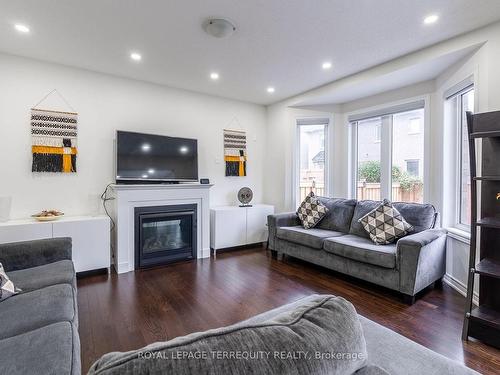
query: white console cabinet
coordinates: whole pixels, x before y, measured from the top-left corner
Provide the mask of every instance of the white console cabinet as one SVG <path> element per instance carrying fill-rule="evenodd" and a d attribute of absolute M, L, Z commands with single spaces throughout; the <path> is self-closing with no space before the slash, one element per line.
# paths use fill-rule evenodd
<path fill-rule="evenodd" d="M 76 272 L 81 272 L 88 271 L 110 267 L 110 219 L 106 216 L 75 216 L 73 217 L 63 217 L 58 220 L 50 222 L 38 222 L 33 219 L 15 220 L 0 223 L 0 243 L 4 243 L 61 237 L 72 237 L 72 258 Z"/>
<path fill-rule="evenodd" d="M 210 209 L 210 226 L 211 230 L 210 243 L 211 248 L 215 251 L 219 249 L 245 245 L 267 241 L 268 232 L 267 229 L 267 216 L 275 213 L 272 205 L 258 204 L 249 207 L 229 206 L 214 207 Z"/>

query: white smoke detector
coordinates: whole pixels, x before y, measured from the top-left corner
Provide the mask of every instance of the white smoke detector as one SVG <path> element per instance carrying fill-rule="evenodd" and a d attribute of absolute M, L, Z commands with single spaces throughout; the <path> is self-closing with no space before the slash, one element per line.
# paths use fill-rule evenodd
<path fill-rule="evenodd" d="M 204 30 L 210 35 L 217 38 L 224 38 L 229 36 L 233 34 L 236 30 L 235 25 L 230 21 L 226 19 L 218 18 L 213 19 L 209 19 L 205 22 L 204 26 Z"/>

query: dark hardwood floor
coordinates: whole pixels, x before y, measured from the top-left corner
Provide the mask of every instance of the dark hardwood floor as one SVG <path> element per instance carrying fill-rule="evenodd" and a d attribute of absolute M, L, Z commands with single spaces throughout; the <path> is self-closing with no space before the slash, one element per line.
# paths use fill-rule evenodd
<path fill-rule="evenodd" d="M 445 284 L 442 289 L 427 290 L 412 307 L 402 303 L 397 293 L 288 257 L 283 261 L 278 261 L 261 247 L 221 253 L 215 258 L 176 264 L 151 270 L 132 272 L 120 275 L 113 274 L 86 277 L 78 280 L 79 327 L 82 352 L 82 371 L 86 372 L 92 363 L 103 354 L 112 351 L 125 351 L 135 349 L 156 341 L 172 339 L 177 336 L 231 324 L 314 293 L 332 294 L 341 296 L 352 302 L 359 313 L 433 350 L 485 374 L 500 374 L 500 351 L 476 341 L 462 342 L 461 337 L 464 298 Z"/>

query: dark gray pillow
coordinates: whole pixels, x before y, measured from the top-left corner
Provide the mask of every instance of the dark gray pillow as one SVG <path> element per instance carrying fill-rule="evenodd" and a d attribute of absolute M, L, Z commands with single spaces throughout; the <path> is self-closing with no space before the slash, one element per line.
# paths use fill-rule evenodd
<path fill-rule="evenodd" d="M 366 200 L 362 200 L 357 202 L 354 212 L 349 232 L 351 234 L 367 238 L 370 238 L 368 233 L 364 229 L 363 225 L 358 220 L 376 208 L 382 202 L 378 201 Z"/>
<path fill-rule="evenodd" d="M 338 231 L 345 233 L 349 232 L 350 227 L 357 201 L 353 199 L 333 198 L 321 197 L 317 197 L 328 209 L 327 213 L 317 226 L 317 228 L 328 230 Z"/>
<path fill-rule="evenodd" d="M 326 296 L 323 298 L 305 302 L 262 323 L 242 323 L 232 326 L 192 334 L 165 342 L 154 343 L 142 349 L 125 353 L 115 352 L 104 355 L 91 367 L 89 374 L 125 375 L 130 374 L 215 374 L 325 374 L 349 375 L 365 366 L 367 353 L 362 328 L 355 310 L 351 303 L 340 297 Z M 250 354 L 257 357 L 249 359 Z"/>
<path fill-rule="evenodd" d="M 393 206 L 397 209 L 406 220 L 410 224 L 414 227 L 413 233 L 417 233 L 434 227 L 437 213 L 437 211 L 432 204 L 406 203 L 408 202 L 393 202 Z"/>

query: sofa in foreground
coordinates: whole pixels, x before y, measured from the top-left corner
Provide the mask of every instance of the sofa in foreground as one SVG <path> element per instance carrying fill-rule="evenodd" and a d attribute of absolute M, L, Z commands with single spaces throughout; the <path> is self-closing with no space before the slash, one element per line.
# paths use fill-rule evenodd
<path fill-rule="evenodd" d="M 72 245 L 70 237 L 5 244 L 0 244 L 0 260 L 9 278 L 21 292 L 0 302 L 0 374 L 19 375 L 43 375 L 47 374 L 76 375 L 81 374 L 80 355 L 80 345 L 78 331 L 76 288 L 76 276 L 71 258 Z"/>
<path fill-rule="evenodd" d="M 413 304 L 417 293 L 435 282 L 440 282 L 445 273 L 446 245 L 446 231 L 439 228 L 439 215 L 433 206 L 429 204 L 394 202 L 393 205 L 414 229 L 410 234 L 389 245 L 378 245 L 373 243 L 363 225 L 357 221 L 382 203 L 378 201 L 317 197 L 329 210 L 326 215 L 314 228 L 308 229 L 303 228 L 295 212 L 268 216 L 269 238 L 269 248 L 279 254 L 286 254 L 361 279 L 401 292 L 406 303 Z"/>
<path fill-rule="evenodd" d="M 352 304 L 342 298 L 329 295 L 312 295 L 231 326 L 192 334 L 165 342 L 159 342 L 134 351 L 108 353 L 95 362 L 89 371 L 89 375 L 200 374 L 288 374 L 385 375 L 389 374 L 420 375 L 471 375 L 477 373 L 426 348 L 357 314 Z"/>

